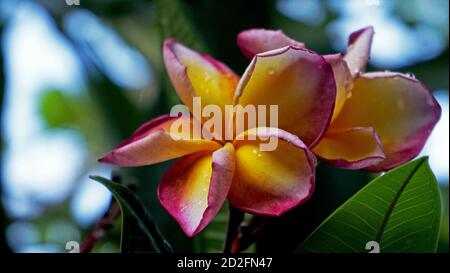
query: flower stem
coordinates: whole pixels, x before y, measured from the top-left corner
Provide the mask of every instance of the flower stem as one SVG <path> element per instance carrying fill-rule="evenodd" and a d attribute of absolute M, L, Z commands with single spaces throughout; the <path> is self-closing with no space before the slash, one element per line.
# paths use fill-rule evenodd
<path fill-rule="evenodd" d="M 245 250 L 251 245 L 256 242 L 258 238 L 262 236 L 265 232 L 266 225 L 268 221 L 268 217 L 258 216 L 253 216 L 250 220 L 248 224 L 244 226 L 241 226 L 239 234 L 238 243 L 234 245 L 236 245 L 236 252 L 240 252 Z"/>
<path fill-rule="evenodd" d="M 239 235 L 241 223 L 243 222 L 244 218 L 244 213 L 236 208 L 234 207 L 230 204 L 229 207 L 229 217 L 227 233 L 226 235 L 224 247 L 224 253 L 236 253 L 240 250 L 239 243 Z"/>

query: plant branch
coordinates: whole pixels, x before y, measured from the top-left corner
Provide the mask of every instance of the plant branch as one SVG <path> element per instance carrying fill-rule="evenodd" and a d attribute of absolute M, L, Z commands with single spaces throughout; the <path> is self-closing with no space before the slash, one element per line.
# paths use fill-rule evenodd
<path fill-rule="evenodd" d="M 120 215 L 120 209 L 117 203 L 113 197 L 112 199 L 109 208 L 105 213 L 96 223 L 83 243 L 80 248 L 80 253 L 89 253 L 93 248 L 97 241 L 101 240 L 105 235 L 108 230 L 112 227 L 113 223 L 117 220 Z"/>

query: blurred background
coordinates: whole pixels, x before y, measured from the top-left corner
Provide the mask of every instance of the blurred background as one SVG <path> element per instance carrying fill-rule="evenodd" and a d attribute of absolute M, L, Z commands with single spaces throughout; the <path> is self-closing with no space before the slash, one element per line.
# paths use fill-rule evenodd
<path fill-rule="evenodd" d="M 111 178 L 112 168 L 96 163 L 97 159 L 129 135 L 140 124 L 151 118 L 168 111 L 178 100 L 167 79 L 161 58 L 161 45 L 164 37 L 171 33 L 181 36 L 184 43 L 215 56 L 241 75 L 248 63 L 236 47 L 236 37 L 240 30 L 252 27 L 281 29 L 290 36 L 306 43 L 307 47 L 322 54 L 345 51 L 348 35 L 353 31 L 372 24 L 376 31 L 368 70 L 393 70 L 413 74 L 431 90 L 442 107 L 442 116 L 421 155 L 430 155 L 430 162 L 441 188 L 444 211 L 440 238 L 439 251 L 448 253 L 449 109 L 449 77 L 448 16 L 449 4 L 448 0 L 350 0 L 346 1 L 292 0 L 250 1 L 189 0 L 185 1 L 116 0 L 0 0 L 0 77 L 1 111 L 0 252 L 66 252 L 67 241 L 83 242 L 95 224 L 110 207 L 111 195 L 103 186 L 89 179 L 87 175 L 96 174 Z M 306 205 L 271 223 L 271 230 L 285 225 L 284 232 L 255 245 L 262 250 L 277 247 L 288 252 L 291 247 L 283 238 L 295 243 L 302 239 L 338 206 L 373 178 L 372 174 L 356 171 L 345 171 L 321 164 L 318 169 L 317 188 L 313 198 Z M 177 251 L 220 251 L 227 219 L 226 205 L 210 226 L 194 239 L 185 238 L 178 226 L 161 208 L 156 198 L 156 186 L 170 162 L 147 167 L 118 170 L 125 183 L 134 183 L 141 199 L 149 209 L 158 225 Z M 120 221 L 114 221 L 94 245 L 92 252 L 119 252 Z"/>

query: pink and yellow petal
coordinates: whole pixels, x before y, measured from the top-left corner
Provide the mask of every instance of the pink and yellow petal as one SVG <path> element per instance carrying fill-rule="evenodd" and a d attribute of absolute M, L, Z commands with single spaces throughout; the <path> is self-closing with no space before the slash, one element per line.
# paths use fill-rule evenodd
<path fill-rule="evenodd" d="M 164 176 L 158 188 L 158 197 L 162 205 L 167 211 L 179 224 L 186 235 L 190 237 L 194 236 L 204 229 L 209 222 L 215 217 L 222 205 L 228 193 L 232 181 L 235 165 L 234 149 L 232 144 L 227 144 L 220 149 L 212 153 L 199 153 L 187 156 L 179 160 L 168 171 Z"/>
<path fill-rule="evenodd" d="M 235 176 L 228 195 L 228 199 L 232 205 L 243 211 L 259 215 L 278 216 L 306 201 L 313 192 L 316 159 L 306 146 L 298 137 L 280 129 L 272 128 L 254 128 L 243 133 L 244 137 L 234 142 L 236 158 Z M 276 138 L 278 142 L 277 148 L 271 152 L 262 150 L 260 144 L 266 142 L 268 137 Z"/>
<path fill-rule="evenodd" d="M 385 159 L 385 156 L 381 142 L 378 136 L 373 128 L 353 128 L 345 130 L 335 130 L 330 129 L 313 151 L 319 158 L 335 166 L 348 169 L 361 169 L 379 163 Z"/>
<path fill-rule="evenodd" d="M 237 44 L 242 52 L 247 58 L 252 59 L 256 54 L 287 46 L 291 46 L 300 48 L 305 47 L 303 43 L 295 41 L 287 36 L 280 30 L 254 29 L 251 29 L 240 32 L 237 38 Z"/>
<path fill-rule="evenodd" d="M 373 27 L 370 26 L 359 30 L 352 33 L 349 38 L 347 52 L 344 58 L 348 65 L 351 72 L 353 76 L 356 76 L 364 71 L 369 59 L 372 41 L 373 39 L 374 31 Z"/>
<path fill-rule="evenodd" d="M 334 54 L 330 55 L 323 55 L 324 59 L 331 65 L 333 71 L 336 84 L 336 98 L 334 110 L 331 123 L 335 120 L 344 105 L 347 98 L 351 93 L 350 93 L 353 83 L 353 79 L 346 62 L 341 54 Z"/>
<path fill-rule="evenodd" d="M 256 55 L 241 79 L 235 95 L 235 103 L 244 106 L 251 105 L 266 106 L 268 110 L 271 104 L 278 106 L 278 127 L 300 137 L 304 143 L 310 147 L 315 145 L 324 133 L 330 121 L 333 112 L 336 94 L 336 87 L 331 66 L 318 54 L 302 48 L 289 47 L 282 48 Z M 270 126 L 269 117 L 267 117 L 266 126 Z"/>
<path fill-rule="evenodd" d="M 193 97 L 200 97 L 203 105 L 213 104 L 222 107 L 227 104 L 232 104 L 234 92 L 239 78 L 225 65 L 209 56 L 200 54 L 190 49 L 179 43 L 174 39 L 168 39 L 164 41 L 163 52 L 164 62 L 168 73 L 174 87 L 181 100 L 192 112 L 193 108 Z"/>
<path fill-rule="evenodd" d="M 192 133 L 188 134 L 171 129 L 173 122 L 184 122 L 192 128 L 192 119 L 188 117 L 173 117 L 166 115 L 150 121 L 138 128 L 132 136 L 128 139 L 119 144 L 116 148 L 100 159 L 99 162 L 112 164 L 118 166 L 140 166 L 154 164 L 186 155 L 201 151 L 211 151 L 221 148 L 220 144 L 211 140 L 197 139 L 192 136 Z M 177 126 L 177 130 L 182 128 Z"/>
<path fill-rule="evenodd" d="M 429 135 L 440 117 L 441 111 L 440 107 L 432 95 L 420 81 L 403 74 L 390 72 L 366 73 L 355 79 L 351 97 L 347 99 L 346 103 L 338 117 L 333 123 L 333 128 L 338 130 L 356 127 L 373 127 L 379 136 L 386 156 L 385 160 L 368 168 L 372 171 L 381 171 L 393 168 L 417 156 L 423 147 Z"/>

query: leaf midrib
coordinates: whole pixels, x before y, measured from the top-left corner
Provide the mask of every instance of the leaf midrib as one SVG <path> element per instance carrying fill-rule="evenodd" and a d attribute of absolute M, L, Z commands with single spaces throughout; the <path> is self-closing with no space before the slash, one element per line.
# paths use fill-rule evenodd
<path fill-rule="evenodd" d="M 380 242 L 382 236 L 389 220 L 404 190 L 412 179 L 415 174 L 417 171 L 426 160 L 426 158 L 423 158 L 414 168 L 408 176 L 407 178 L 395 195 L 384 217 L 380 227 L 375 237 L 375 241 Z"/>

